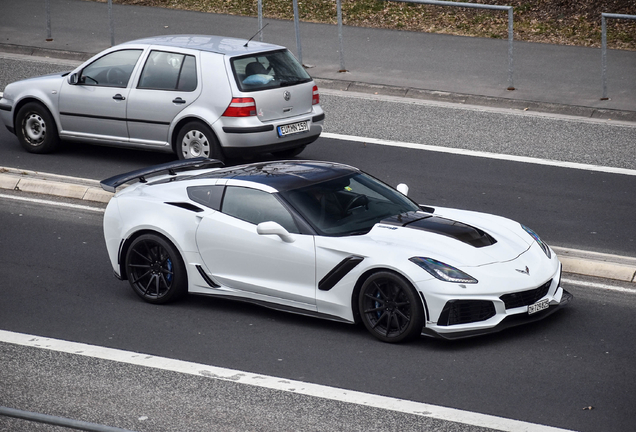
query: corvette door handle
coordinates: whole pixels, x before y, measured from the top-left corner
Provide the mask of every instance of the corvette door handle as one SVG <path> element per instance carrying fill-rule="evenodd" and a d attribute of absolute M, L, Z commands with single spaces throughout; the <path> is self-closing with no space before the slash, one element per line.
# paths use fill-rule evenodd
<path fill-rule="evenodd" d="M 186 103 L 186 100 L 185 100 L 180 97 L 174 98 L 172 102 L 176 104 L 182 104 Z"/>
<path fill-rule="evenodd" d="M 112 98 L 115 100 L 125 100 L 125 96 L 124 98 L 121 94 L 117 94 Z"/>

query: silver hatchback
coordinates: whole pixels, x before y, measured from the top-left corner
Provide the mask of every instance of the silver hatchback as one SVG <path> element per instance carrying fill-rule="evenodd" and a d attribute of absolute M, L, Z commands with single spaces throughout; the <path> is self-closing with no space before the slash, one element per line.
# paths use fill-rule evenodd
<path fill-rule="evenodd" d="M 285 47 L 255 41 L 207 35 L 173 35 L 147 38 L 124 43 L 101 52 L 70 72 L 28 79 L 8 84 L 0 101 L 0 117 L 28 152 L 43 153 L 54 151 L 60 139 L 176 153 L 180 159 L 204 156 L 217 159 L 269 152 L 281 157 L 293 157 L 321 135 L 324 116 L 316 84 L 298 61 Z"/>

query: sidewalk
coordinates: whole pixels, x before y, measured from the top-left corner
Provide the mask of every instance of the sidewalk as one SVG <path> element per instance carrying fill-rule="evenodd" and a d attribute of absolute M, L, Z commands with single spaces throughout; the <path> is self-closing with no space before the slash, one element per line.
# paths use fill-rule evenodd
<path fill-rule="evenodd" d="M 303 62 L 322 88 L 326 88 L 530 110 L 621 120 L 636 121 L 636 51 L 608 50 L 608 100 L 601 102 L 601 49 L 520 42 L 514 42 L 514 91 L 508 91 L 508 41 L 502 40 L 352 27 L 345 26 L 343 31 L 345 68 L 349 71 L 341 74 L 337 26 L 300 22 Z M 79 0 L 50 0 L 52 41 L 46 42 L 47 33 L 45 7 L 41 0 L 4 0 L 0 18 L 0 51 L 75 59 L 85 59 L 110 46 L 110 38 L 107 3 Z M 138 6 L 125 6 L 114 4 L 115 43 L 152 35 L 171 34 L 216 34 L 248 39 L 258 31 L 257 18 L 212 14 Z M 284 45 L 297 54 L 293 21 L 263 19 L 269 24 L 264 31 L 264 41 Z"/>

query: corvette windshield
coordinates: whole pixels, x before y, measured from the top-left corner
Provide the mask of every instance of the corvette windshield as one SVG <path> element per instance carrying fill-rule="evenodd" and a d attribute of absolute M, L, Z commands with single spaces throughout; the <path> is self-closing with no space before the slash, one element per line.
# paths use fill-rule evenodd
<path fill-rule="evenodd" d="M 301 188 L 281 192 L 282 196 L 322 235 L 339 236 L 366 233 L 377 223 L 383 219 L 403 213 L 420 210 L 418 206 L 408 198 L 379 181 L 365 174 L 358 173 L 349 176 L 333 179 Z"/>

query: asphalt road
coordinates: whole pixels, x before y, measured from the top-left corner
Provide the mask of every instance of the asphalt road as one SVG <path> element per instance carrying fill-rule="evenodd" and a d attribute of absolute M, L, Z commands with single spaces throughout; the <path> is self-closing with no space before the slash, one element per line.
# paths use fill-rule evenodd
<path fill-rule="evenodd" d="M 551 245 L 630 256 L 636 256 L 636 224 L 630 223 L 636 204 L 636 176 L 607 173 L 539 165 L 361 143 L 321 138 L 301 154 L 303 158 L 341 162 L 357 166 L 394 186 L 403 182 L 410 186 L 410 196 L 420 203 L 436 206 L 453 207 L 486 212 L 506 216 L 530 226 Z M 13 135 L 0 129 L 0 153 L 2 157 L 0 165 L 31 170 L 100 180 L 127 171 L 172 160 L 172 155 L 68 143 L 58 153 L 47 155 L 35 155 L 24 152 Z M 244 163 L 243 159 L 229 163 Z"/>
<path fill-rule="evenodd" d="M 538 323 L 479 338 L 450 342 L 423 338 L 413 343 L 401 345 L 381 344 L 360 327 L 287 314 L 237 302 L 193 296 L 170 306 L 154 306 L 140 301 L 126 283 L 113 278 L 103 243 L 100 213 L 19 202 L 0 197 L 0 262 L 3 268 L 3 299 L 0 303 L 0 329 L 110 347 L 455 408 L 581 431 L 632 431 L 636 373 L 636 354 L 632 342 L 636 337 L 636 296 L 632 293 L 600 291 L 565 283 L 576 299 L 568 308 Z M 346 408 L 327 401 L 296 401 L 290 396 L 255 393 L 230 385 L 192 379 L 128 366 L 117 367 L 97 361 L 0 344 L 1 381 L 0 404 L 141 430 L 206 430 L 201 425 L 235 426 L 236 430 L 323 430 L 316 422 L 316 412 L 332 412 L 326 424 L 339 430 L 422 430 L 421 417 L 399 416 L 406 426 L 369 420 L 391 414 L 351 407 L 356 414 L 334 415 Z M 280 417 L 292 427 L 278 426 L 271 422 Z M 152 422 L 135 421 L 145 414 Z M 429 430 L 440 430 L 428 423 Z"/>
<path fill-rule="evenodd" d="M 456 207 L 498 214 L 520 221 L 531 227 L 553 245 L 636 257 L 636 224 L 631 223 L 636 205 L 636 176 L 566 168 L 385 146 L 346 141 L 346 137 L 351 136 L 474 151 L 604 167 L 636 170 L 634 147 L 636 140 L 636 123 L 604 121 L 510 110 L 479 108 L 390 97 L 323 91 L 321 103 L 327 113 L 326 132 L 343 136 L 344 140 L 321 138 L 301 154 L 302 158 L 343 162 L 359 167 L 393 185 L 404 182 L 411 186 L 411 195 L 419 202 L 431 205 Z M 174 159 L 171 155 L 68 143 L 53 155 L 34 155 L 24 152 L 13 135 L 0 127 L 0 165 L 100 180 L 126 171 Z M 77 62 L 1 54 L 4 68 L 0 75 L 0 89 L 13 80 L 72 68 Z"/>
<path fill-rule="evenodd" d="M 362 328 L 276 312 L 241 303 L 191 296 L 176 305 L 161 307 L 142 303 L 126 284 L 113 279 L 104 247 L 99 213 L 22 203 L 0 198 L 0 265 L 3 271 L 0 329 L 110 347 L 355 390 L 582 431 L 633 430 L 636 352 L 634 345 L 636 297 L 632 294 L 565 285 L 576 297 L 572 306 L 544 321 L 496 335 L 451 343 L 427 339 L 400 346 L 380 344 Z M 120 367 L 0 343 L 0 384 L 0 405 L 20 400 L 20 408 L 145 430 L 198 430 L 199 425 L 216 424 L 222 430 L 307 430 L 385 430 L 461 430 L 461 426 L 424 423 L 421 417 L 390 414 L 257 392 L 133 368 Z M 635 256 L 636 176 L 394 147 L 323 137 L 302 154 L 303 158 L 332 160 L 356 165 L 393 185 L 406 181 L 415 200 L 432 205 L 456 207 L 501 214 L 528 224 L 552 245 Z M 327 131 L 333 133 L 633 169 L 636 128 L 632 125 L 429 104 L 369 96 L 359 97 L 324 91 L 321 100 L 328 113 Z M 68 143 L 56 154 L 39 156 L 23 152 L 14 136 L 2 129 L 0 133 L 0 165 L 96 179 L 172 159 L 169 155 Z M 28 75 L 42 73 L 42 63 L 19 61 L 6 69 Z M 12 429 L 17 423 L 0 417 L 0 427 Z M 223 402 L 210 396 L 216 392 L 232 395 Z M 137 420 L 146 415 L 152 422 Z"/>

